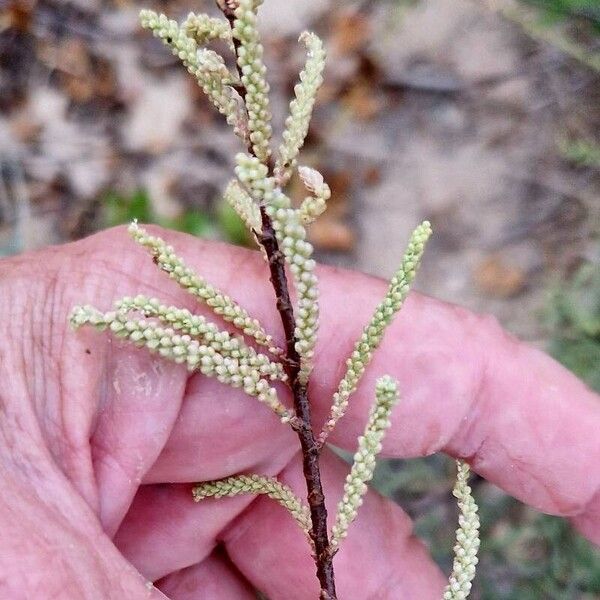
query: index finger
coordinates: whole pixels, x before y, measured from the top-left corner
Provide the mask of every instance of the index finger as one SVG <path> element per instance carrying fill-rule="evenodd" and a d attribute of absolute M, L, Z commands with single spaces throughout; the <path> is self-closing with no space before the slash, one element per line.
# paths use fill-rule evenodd
<path fill-rule="evenodd" d="M 569 372 L 545 354 L 522 343 L 506 334 L 493 319 L 474 316 L 466 311 L 413 294 L 387 335 L 352 403 L 347 423 L 342 423 L 332 437 L 332 443 L 348 448 L 359 433 L 371 398 L 375 377 L 387 372 L 399 380 L 402 399 L 392 418 L 392 425 L 384 451 L 388 456 L 404 457 L 428 455 L 440 451 L 466 459 L 476 472 L 517 498 L 544 512 L 570 517 L 587 537 L 600 544 L 600 399 Z"/>

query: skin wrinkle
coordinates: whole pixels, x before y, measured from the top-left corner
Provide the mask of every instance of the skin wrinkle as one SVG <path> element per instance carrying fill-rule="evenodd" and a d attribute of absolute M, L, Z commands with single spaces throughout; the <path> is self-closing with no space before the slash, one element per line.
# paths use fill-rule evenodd
<path fill-rule="evenodd" d="M 256 595 L 247 582 L 231 562 L 223 549 L 219 549 L 201 563 L 193 565 L 169 575 L 157 582 L 157 586 L 167 593 L 171 598 L 179 600 L 195 600 L 201 595 L 206 600 L 254 600 Z"/>
<path fill-rule="evenodd" d="M 33 428 L 39 439 L 29 433 L 29 423 L 26 425 L 22 424 L 24 420 L 21 415 L 10 414 L 5 412 L 2 416 L 2 438 L 6 443 L 6 452 L 2 452 L 0 465 L 15 475 L 25 480 L 29 480 L 40 485 L 45 479 L 45 475 L 43 471 L 37 464 L 35 459 L 41 454 L 36 450 L 42 433 L 34 426 Z M 30 450 L 28 454 L 23 450 Z"/>
<path fill-rule="evenodd" d="M 69 364 L 70 360 L 65 351 L 65 326 L 56 327 L 63 319 L 63 308 L 65 304 L 65 282 L 69 281 L 73 261 L 68 259 L 60 262 L 58 269 L 49 279 L 49 285 L 41 312 L 43 321 L 41 325 L 42 334 L 41 341 L 42 351 L 40 355 L 44 357 L 44 381 L 56 382 L 51 394 L 47 389 L 43 397 L 54 396 L 54 402 L 47 402 L 38 409 L 46 418 L 45 437 L 56 464 L 74 483 L 76 487 L 92 508 L 97 508 L 99 501 L 92 461 L 89 439 L 92 417 L 95 412 L 88 402 L 83 403 L 79 397 L 72 394 L 64 395 L 65 374 L 62 366 Z M 53 404 L 55 409 L 55 416 L 50 413 Z"/>
<path fill-rule="evenodd" d="M 477 415 L 483 414 L 482 407 L 485 398 L 484 393 L 487 383 L 489 368 L 489 356 L 485 353 L 481 353 L 481 365 L 478 370 L 479 374 L 478 383 L 473 387 L 474 391 L 469 404 L 464 410 L 461 418 L 456 424 L 455 429 L 441 450 L 446 452 L 455 458 L 461 458 L 467 462 L 472 466 L 474 466 L 486 440 L 485 434 L 476 444 L 474 451 L 465 451 L 458 453 L 452 451 L 452 447 L 463 446 L 458 440 L 473 440 L 481 424 L 477 420 Z M 469 424 L 465 427 L 465 421 Z"/>
<path fill-rule="evenodd" d="M 88 537 L 69 526 L 72 514 L 67 517 L 61 510 L 62 505 L 54 503 L 50 497 L 40 497 L 37 493 L 37 488 L 33 488 L 33 495 L 30 489 L 23 484 L 18 487 L 10 487 L 11 480 L 4 482 L 13 493 L 6 496 L 5 501 L 11 501 L 19 516 L 12 521 L 12 525 L 29 532 L 29 536 L 17 539 L 21 539 L 33 544 L 43 555 L 41 564 L 53 563 L 53 567 L 50 571 L 51 577 L 45 576 L 34 589 L 40 588 L 44 590 L 44 598 L 46 593 L 54 593 L 50 585 L 55 581 L 59 591 L 66 581 L 73 581 L 71 570 L 58 550 L 72 554 L 72 550 L 80 545 L 84 547 L 88 546 Z M 42 533 L 38 522 L 52 523 L 52 530 L 59 530 L 63 532 L 56 543 L 50 546 L 52 538 L 48 538 L 47 532 Z M 21 560 L 17 563 L 28 573 L 21 580 L 30 580 L 32 572 L 37 573 Z M 95 553 L 87 551 L 86 557 L 96 563 L 98 559 Z M 34 507 L 32 503 L 32 496 L 38 496 L 41 501 Z M 24 552 L 18 555 L 22 558 L 29 557 L 31 552 Z M 56 577 L 62 573 L 64 577 Z M 48 470 L 52 470 L 51 465 Z"/>
<path fill-rule="evenodd" d="M 107 406 L 109 397 L 108 391 L 109 381 L 109 372 L 104 368 L 98 381 L 96 387 L 97 394 L 93 395 L 98 397 L 94 408 L 88 434 L 88 443 L 90 446 L 90 454 L 93 440 L 100 422 L 100 416 Z M 95 360 L 100 360 L 103 364 L 107 362 L 107 355 L 112 344 L 112 339 L 109 338 L 106 344 L 102 345 L 102 352 L 100 357 L 97 356 L 100 351 L 98 343 L 94 347 Z M 88 332 L 93 335 L 96 332 Z"/>
<path fill-rule="evenodd" d="M 513 450 L 506 443 L 501 446 L 497 443 L 492 449 L 487 451 L 488 455 L 497 457 L 500 451 L 504 452 L 514 469 L 519 470 L 521 482 L 526 482 L 530 490 L 536 485 L 538 493 L 542 491 L 550 503 L 543 504 L 539 499 L 535 504 L 545 512 L 570 517 L 587 507 L 593 497 L 595 486 L 585 496 L 581 486 L 574 488 L 554 488 L 550 485 L 557 478 L 545 479 L 535 468 L 534 463 L 514 454 Z M 487 336 L 503 339 L 497 355 L 492 357 L 496 362 L 496 369 L 492 370 L 489 363 L 481 395 L 486 398 L 488 421 L 494 427 L 494 418 L 489 419 L 489 415 L 493 416 L 498 410 L 497 392 L 499 379 L 507 379 L 510 386 L 510 379 L 520 364 L 525 364 L 525 358 L 523 353 L 529 349 L 503 330 L 497 320 L 486 318 L 488 328 Z M 550 427 L 540 431 L 541 423 L 537 418 L 529 418 L 528 438 L 518 445 L 522 452 L 529 453 L 528 448 L 534 445 L 544 448 L 552 448 L 565 440 L 555 437 L 561 434 L 559 429 L 552 432 Z M 558 399 L 554 396 L 548 397 L 548 389 L 543 389 L 544 383 L 542 375 L 542 380 L 533 382 L 527 379 L 523 383 L 547 399 L 547 410 L 551 411 L 555 408 L 552 404 Z M 475 456 L 474 469 L 481 469 L 483 461 L 479 457 L 483 456 L 488 443 L 487 439 L 481 442 L 479 453 Z M 540 360 L 541 353 L 535 351 L 534 360 Z M 510 440 L 510 437 L 496 435 L 495 438 Z M 486 428 L 481 422 L 478 429 L 485 432 Z M 480 347 L 485 347 L 486 342 L 485 337 L 480 343 Z M 500 426 L 500 420 L 496 418 L 496 427 Z M 554 438 L 548 438 L 549 433 L 553 433 Z M 484 477 L 487 469 L 483 468 Z"/>
<path fill-rule="evenodd" d="M 404 585 L 403 578 L 399 575 L 392 562 L 386 564 L 388 575 L 380 579 L 381 585 L 372 593 L 368 596 L 368 600 L 382 600 L 387 598 L 396 600 L 398 595 L 397 590 L 403 589 Z M 411 526 L 402 531 L 400 537 L 402 544 L 400 549 L 394 547 L 393 551 L 400 555 L 405 554 L 402 551 L 418 543 L 422 543 L 414 534 Z M 391 504 L 385 505 L 388 515 L 393 509 Z M 398 538 L 395 541 L 397 544 Z M 369 493 L 376 493 L 372 491 Z"/>
<path fill-rule="evenodd" d="M 122 561 L 98 527 L 89 509 L 74 492 L 48 456 L 39 458 L 36 462 L 48 480 L 37 486 L 30 480 L 26 481 L 2 474 L 3 493 L 0 497 L 0 512 L 3 516 L 4 552 L 3 567 L 9 570 L 5 589 L 11 598 L 69 597 L 105 600 L 121 600 L 125 598 L 147 598 L 150 594 L 133 570 Z M 7 562 L 11 556 L 17 558 L 14 563 Z M 56 492 L 61 496 L 57 501 Z M 159 598 L 155 592 L 152 597 Z"/>
<path fill-rule="evenodd" d="M 209 499 L 204 503 L 196 504 L 191 497 L 191 484 L 164 485 L 141 486 L 133 505 L 133 511 L 123 523 L 115 538 L 116 545 L 128 559 L 149 578 L 157 580 L 169 574 L 191 566 L 207 558 L 213 550 L 225 525 L 254 500 L 251 496 L 242 496 L 217 500 Z M 167 548 L 169 555 L 161 558 L 162 543 L 167 543 L 169 548 L 178 548 L 175 558 Z M 148 556 L 147 547 L 154 547 L 158 549 L 154 555 Z"/>
<path fill-rule="evenodd" d="M 31 335 L 30 320 L 25 318 L 25 314 L 31 314 L 32 310 L 26 310 L 34 294 L 30 288 L 31 296 L 27 293 L 18 293 L 18 289 L 11 288 L 11 297 L 4 299 L 2 305 L 22 309 L 10 321 L 5 333 L 7 344 L 11 347 L 22 348 L 21 353 L 12 352 L 0 362 L 0 368 L 11 375 L 5 380 L 8 384 L 7 393 L 9 400 L 4 403 L 3 411 L 0 416 L 5 424 L 3 436 L 12 452 L 0 454 L 3 464 L 19 477 L 41 485 L 47 477 L 36 461 L 39 456 L 45 454 L 45 449 L 37 450 L 43 435 L 36 417 L 27 379 L 18 375 L 26 373 L 26 362 L 25 357 L 28 346 L 23 342 L 28 339 L 32 344 L 35 336 Z M 9 393 L 16 387 L 17 383 L 21 384 L 19 392 L 13 396 Z M 12 329 L 18 324 L 22 327 L 16 335 Z M 12 300 L 16 297 L 25 299 L 20 302 Z M 16 343 L 10 341 L 14 338 Z"/>
<path fill-rule="evenodd" d="M 253 497 L 249 495 L 243 495 L 235 498 L 208 499 L 199 504 L 194 503 L 192 507 L 195 511 L 199 508 L 205 509 L 214 504 L 216 510 L 227 510 L 231 513 L 229 521 L 224 523 L 221 527 L 211 534 L 210 543 L 201 556 L 196 553 L 198 545 L 204 543 L 199 540 L 195 547 L 194 554 L 187 557 L 185 564 L 177 564 L 177 570 L 190 566 L 209 555 L 217 543 L 231 544 L 253 525 L 251 517 L 245 520 L 241 517 L 251 511 L 261 497 Z M 292 461 L 300 455 L 295 446 L 288 444 L 282 452 L 292 452 L 289 457 L 278 454 L 279 465 L 271 458 L 267 464 L 253 464 L 244 469 L 244 473 L 260 473 L 265 475 L 279 477 Z M 121 546 L 123 539 L 130 538 L 132 526 L 131 522 L 126 519 L 124 523 L 125 532 L 122 527 L 116 537 L 117 543 L 129 558 L 142 570 L 147 566 L 146 557 L 130 556 L 131 549 L 126 542 L 125 547 Z M 167 521 L 157 523 L 153 526 L 154 530 L 161 528 L 165 530 L 165 535 L 169 535 L 173 524 Z M 153 536 L 142 541 L 144 547 L 157 541 Z M 160 513 L 165 498 L 159 498 L 157 509 Z M 150 566 L 149 575 L 155 578 L 154 567 Z M 227 473 L 223 472 L 222 476 L 236 475 L 239 471 Z M 189 488 L 185 483 L 177 488 L 185 487 L 186 492 L 186 499 Z M 283 509 L 277 505 L 273 505 L 273 510 L 278 511 Z M 170 486 L 164 486 L 164 492 L 168 493 Z M 145 509 L 148 505 L 146 497 L 142 495 L 142 499 L 146 499 Z M 171 507 L 177 515 L 179 509 Z M 168 573 L 160 573 L 159 577 L 164 577 Z M 138 564 L 138 560 L 146 561 L 142 564 Z M 288 516 L 282 510 L 284 519 Z M 161 487 L 153 483 L 153 488 Z M 133 519 L 133 528 L 137 527 Z M 228 505 L 234 508 L 227 509 Z"/>
<path fill-rule="evenodd" d="M 600 518 L 600 486 L 595 494 L 579 515 L 575 516 L 572 521 L 576 529 L 583 535 L 589 538 L 591 541 L 600 546 L 600 532 L 595 525 Z"/>
<path fill-rule="evenodd" d="M 368 596 L 367 600 L 383 600 L 387 598 L 391 600 L 397 598 L 397 591 L 393 591 L 402 585 L 402 579 L 398 577 L 394 570 L 390 567 L 389 572 L 389 576 L 384 578 L 381 582 L 381 586 Z"/>
<path fill-rule="evenodd" d="M 120 383 L 121 392 L 106 406 L 92 444 L 96 475 L 101 487 L 111 489 L 113 497 L 109 498 L 105 495 L 101 504 L 100 515 L 105 528 L 112 534 L 116 531 L 131 503 L 137 488 L 161 451 L 179 411 L 186 373 L 178 367 L 169 365 L 169 370 L 160 368 L 161 377 L 149 377 L 156 371 L 153 367 L 158 359 L 137 353 L 133 363 L 127 363 L 116 356 L 116 362 L 109 371 L 111 381 Z M 164 389 L 168 381 L 172 384 L 175 401 L 163 405 Z M 118 348 L 126 356 L 127 351 L 124 345 Z M 123 428 L 123 423 L 132 423 L 128 430 Z M 163 422 L 164 426 L 159 427 L 155 424 Z M 142 372 L 144 381 L 140 384 Z M 149 432 L 149 423 L 153 424 Z M 145 411 L 138 416 L 138 411 Z"/>
<path fill-rule="evenodd" d="M 52 322 L 53 315 L 52 305 L 58 281 L 58 273 L 52 270 L 46 278 L 45 292 L 43 296 L 41 308 L 32 306 L 30 311 L 33 328 L 32 335 L 32 342 L 34 349 L 32 356 L 36 358 L 33 362 L 39 365 L 33 375 L 34 388 L 32 398 L 49 450 L 57 464 L 65 468 L 61 448 L 63 435 L 69 436 L 71 432 L 66 432 L 62 419 L 60 394 L 50 392 L 48 388 L 48 381 L 52 385 L 60 386 L 60 380 L 52 375 L 59 372 L 58 362 L 59 358 L 54 356 L 53 352 L 54 348 L 51 334 L 54 326 Z M 55 402 L 44 402 L 48 397 Z M 35 336 L 34 331 L 39 331 L 41 335 Z"/>

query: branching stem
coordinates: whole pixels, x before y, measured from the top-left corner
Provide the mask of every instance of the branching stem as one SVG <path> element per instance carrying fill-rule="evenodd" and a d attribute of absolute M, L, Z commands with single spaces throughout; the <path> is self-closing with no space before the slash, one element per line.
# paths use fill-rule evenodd
<path fill-rule="evenodd" d="M 307 487 L 307 498 L 312 518 L 312 536 L 315 546 L 315 560 L 317 568 L 317 575 L 321 585 L 321 599 L 336 600 L 334 574 L 332 561 L 333 555 L 328 537 L 327 522 L 327 512 L 321 480 L 319 461 L 319 449 L 312 426 L 310 405 L 306 385 L 301 383 L 298 376 L 300 371 L 300 358 L 295 347 L 295 319 L 289 293 L 283 253 L 279 249 L 272 223 L 264 208 L 261 208 L 262 232 L 257 238 L 267 254 L 270 272 L 270 279 L 274 289 L 277 301 L 277 307 L 283 326 L 286 338 L 286 355 L 284 363 L 293 395 L 296 414 L 299 421 L 296 430 L 301 444 L 303 461 L 303 471 Z"/>
<path fill-rule="evenodd" d="M 311 411 L 307 388 L 299 379 L 300 367 L 300 357 L 296 349 L 296 325 L 285 268 L 285 258 L 279 247 L 271 219 L 266 212 L 265 208 L 261 206 L 262 233 L 255 232 L 259 242 L 264 249 L 268 260 L 271 282 L 275 293 L 277 309 L 281 319 L 286 339 L 286 356 L 281 358 L 288 376 L 297 418 L 291 423 L 299 438 L 302 451 L 303 469 L 307 490 L 307 499 L 310 510 L 312 525 L 311 536 L 314 542 L 317 574 L 321 587 L 321 600 L 337 600 L 333 566 L 333 552 L 329 540 L 327 525 L 327 512 L 321 479 L 319 460 L 320 452 L 311 422 Z M 216 1 L 233 29 L 235 17 L 234 12 L 226 2 L 222 3 Z M 234 38 L 233 43 L 237 55 L 240 43 Z M 246 89 L 238 89 L 240 96 L 245 99 Z M 253 148 L 249 147 L 251 154 L 255 155 Z M 273 165 L 269 164 L 269 170 L 273 171 Z"/>

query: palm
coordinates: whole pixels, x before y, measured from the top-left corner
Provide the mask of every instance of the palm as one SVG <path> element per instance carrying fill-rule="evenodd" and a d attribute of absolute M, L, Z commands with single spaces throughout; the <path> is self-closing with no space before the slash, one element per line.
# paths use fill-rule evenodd
<path fill-rule="evenodd" d="M 219 478 L 244 471 L 277 474 L 302 496 L 303 486 L 295 436 L 253 399 L 214 382 L 91 331 L 71 332 L 66 323 L 71 306 L 88 300 L 107 308 L 115 297 L 142 292 L 198 311 L 192 300 L 165 279 L 140 250 L 132 246 L 120 229 L 68 246 L 2 263 L 2 291 L 9 332 L 2 346 L 3 391 L 0 395 L 0 472 L 9 489 L 0 501 L 0 524 L 9 534 L 0 562 L 14 598 L 55 587 L 64 597 L 145 598 L 149 590 L 128 561 L 172 598 L 252 598 L 252 586 L 272 596 L 303 600 L 318 595 L 307 545 L 288 514 L 268 500 L 247 497 L 194 504 L 189 482 Z M 399 379 L 404 398 L 397 410 L 386 451 L 395 456 L 415 456 L 442 450 L 468 458 L 478 472 L 540 509 L 571 516 L 589 538 L 600 541 L 600 478 L 598 474 L 600 409 L 595 396 L 551 360 L 504 337 L 493 323 L 424 298 L 413 297 L 388 335 L 332 442 L 351 450 L 364 422 L 375 377 L 387 371 Z M 336 560 L 340 598 L 438 598 L 445 579 L 410 532 L 410 521 L 398 508 L 372 494 Z M 350 347 L 381 293 L 382 284 L 360 275 L 322 272 L 323 327 L 311 391 L 316 421 L 323 419 Z M 252 254 L 171 234 L 183 256 L 276 331 L 277 322 L 264 265 Z M 324 478 L 331 512 L 340 495 L 346 468 L 330 455 L 324 459 Z M 19 572 L 22 557 L 28 556 L 27 576 Z"/>

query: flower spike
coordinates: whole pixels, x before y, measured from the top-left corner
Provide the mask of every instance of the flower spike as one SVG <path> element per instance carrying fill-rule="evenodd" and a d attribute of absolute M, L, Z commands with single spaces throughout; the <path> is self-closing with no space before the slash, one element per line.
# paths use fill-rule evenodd
<path fill-rule="evenodd" d="M 319 312 L 317 278 L 314 272 L 316 264 L 313 258 L 313 247 L 306 239 L 306 230 L 302 223 L 299 211 L 291 207 L 291 201 L 276 185 L 275 179 L 267 176 L 267 167 L 254 157 L 241 153 L 237 157 L 236 173 L 242 185 L 246 187 L 254 199 L 265 206 L 268 216 L 272 219 L 273 227 L 281 249 L 292 273 L 298 297 L 296 315 L 296 349 L 301 359 L 299 379 L 302 383 L 306 383 L 313 367 L 314 350 L 317 338 Z"/>
<path fill-rule="evenodd" d="M 193 488 L 193 497 L 196 502 L 212 497 L 216 498 L 237 496 L 243 494 L 250 494 L 265 495 L 276 501 L 288 511 L 298 524 L 307 537 L 311 547 L 315 548 L 310 536 L 311 526 L 311 520 L 309 510 L 287 485 L 283 484 L 274 478 L 257 475 L 239 475 L 215 481 L 200 483 Z"/>
<path fill-rule="evenodd" d="M 457 460 L 457 478 L 453 493 L 458 500 L 458 505 L 460 510 L 459 527 L 456 532 L 457 536 L 454 548 L 455 555 L 452 574 L 450 576 L 448 585 L 444 591 L 443 600 L 465 600 L 470 593 L 478 561 L 477 554 L 480 545 L 479 530 L 480 522 L 477 514 L 478 508 L 472 495 L 468 481 L 470 473 L 469 465 L 463 461 Z"/>
<path fill-rule="evenodd" d="M 129 314 L 137 311 L 147 318 L 156 318 L 179 333 L 197 339 L 225 357 L 230 357 L 259 370 L 261 374 L 275 380 L 287 381 L 287 377 L 281 364 L 271 361 L 266 355 L 259 353 L 253 348 L 247 345 L 241 336 L 232 336 L 229 332 L 219 330 L 218 326 L 210 322 L 204 316 L 192 314 L 189 310 L 163 304 L 157 299 L 139 295 L 133 298 L 127 297 L 115 302 L 115 310 L 122 314 Z"/>
<path fill-rule="evenodd" d="M 274 346 L 272 337 L 268 334 L 257 320 L 250 317 L 245 309 L 241 307 L 231 298 L 207 282 L 186 265 L 175 253 L 172 247 L 159 237 L 151 236 L 135 222 L 129 226 L 129 231 L 135 241 L 149 250 L 158 266 L 187 291 L 198 298 L 213 310 L 213 312 L 243 331 L 247 335 L 251 337 L 259 344 L 268 348 L 271 353 L 276 355 L 281 354 L 282 350 Z"/>
<path fill-rule="evenodd" d="M 355 519 L 367 490 L 366 483 L 372 479 L 376 464 L 376 456 L 381 451 L 383 438 L 390 425 L 390 414 L 399 397 L 397 384 L 390 376 L 384 376 L 377 381 L 376 388 L 376 400 L 370 411 L 369 418 L 364 433 L 358 440 L 358 449 L 354 457 L 354 461 L 344 487 L 344 495 L 338 506 L 336 519 L 332 529 L 331 544 L 334 550 L 338 550 L 342 539 L 346 537 L 349 526 Z"/>
<path fill-rule="evenodd" d="M 298 40 L 307 47 L 308 55 L 306 64 L 300 75 L 300 82 L 294 87 L 295 99 L 290 102 L 290 114 L 285 123 L 286 127 L 283 136 L 283 142 L 279 148 L 275 171 L 275 175 L 278 183 L 282 188 L 288 182 L 296 165 L 297 156 L 304 143 L 308 130 L 317 93 L 323 81 L 322 73 L 324 69 L 326 56 L 322 42 L 318 36 L 310 32 L 303 32 Z"/>
<path fill-rule="evenodd" d="M 187 335 L 179 335 L 174 329 L 161 327 L 154 322 L 146 319 L 130 319 L 126 311 L 115 311 L 104 314 L 90 306 L 81 306 L 73 309 L 70 319 L 72 326 L 76 328 L 89 324 L 100 330 L 108 329 L 118 338 L 128 339 L 140 347 L 144 347 L 166 359 L 179 364 L 185 364 L 190 371 L 198 371 L 207 376 L 214 377 L 220 382 L 236 388 L 242 388 L 247 394 L 256 398 L 274 411 L 284 423 L 289 423 L 295 416 L 279 400 L 276 390 L 264 379 L 265 373 L 260 372 L 266 370 L 250 366 L 246 361 L 224 356 L 212 347 L 201 343 Z"/>
<path fill-rule="evenodd" d="M 332 407 L 328 418 L 319 437 L 319 445 L 323 445 L 341 417 L 345 414 L 350 396 L 354 392 L 372 357 L 373 352 L 380 344 L 386 329 L 402 306 L 408 294 L 410 285 L 414 279 L 427 241 L 432 233 L 431 226 L 428 221 L 424 221 L 412 234 L 400 268 L 392 278 L 387 292 L 383 300 L 377 307 L 371 320 L 356 343 L 353 351 L 347 362 L 347 370 L 339 385 L 334 397 Z"/>
<path fill-rule="evenodd" d="M 267 163 L 271 155 L 270 142 L 272 133 L 269 100 L 269 86 L 265 78 L 266 68 L 263 62 L 263 48 L 256 25 L 256 16 L 257 3 L 253 0 L 237 0 L 237 6 L 234 11 L 234 17 L 232 34 L 234 39 L 240 43 L 237 54 L 237 62 L 241 75 L 241 81 L 246 91 L 245 102 L 248 115 L 248 121 L 249 137 L 254 153 L 263 163 Z"/>
<path fill-rule="evenodd" d="M 147 9 L 140 11 L 140 20 L 143 27 L 149 29 L 171 49 L 173 54 L 179 57 L 189 72 L 195 76 L 200 86 L 221 114 L 225 116 L 228 123 L 233 126 L 234 132 L 246 142 L 248 138 L 248 128 L 247 119 L 243 106 L 242 99 L 232 86 L 236 84 L 236 77 L 230 73 L 221 57 L 211 50 L 198 50 L 198 45 L 195 40 L 187 35 L 184 28 L 179 26 L 176 21 L 169 19 L 164 15 Z"/>

